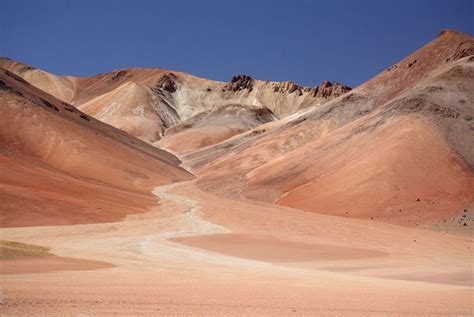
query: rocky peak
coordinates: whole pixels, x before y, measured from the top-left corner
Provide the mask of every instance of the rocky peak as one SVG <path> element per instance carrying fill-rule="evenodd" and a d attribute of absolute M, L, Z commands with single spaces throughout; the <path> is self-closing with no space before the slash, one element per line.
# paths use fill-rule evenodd
<path fill-rule="evenodd" d="M 247 89 L 252 92 L 254 81 L 250 76 L 246 75 L 235 75 L 237 76 L 233 76 L 230 82 L 224 86 L 224 90 L 238 91 L 242 90 Z"/>
<path fill-rule="evenodd" d="M 332 99 L 336 98 L 345 93 L 351 90 L 351 88 L 345 85 L 339 83 L 335 81 L 336 82 L 330 82 L 326 80 L 325 79 L 320 85 L 315 87 L 313 90 L 313 97 L 327 99 Z"/>
<path fill-rule="evenodd" d="M 273 87 L 273 91 L 275 92 L 286 93 L 290 94 L 295 92 L 299 93 L 297 94 L 302 96 L 303 92 L 308 92 L 312 90 L 309 87 L 301 86 L 291 81 L 287 81 L 285 82 L 275 83 Z"/>

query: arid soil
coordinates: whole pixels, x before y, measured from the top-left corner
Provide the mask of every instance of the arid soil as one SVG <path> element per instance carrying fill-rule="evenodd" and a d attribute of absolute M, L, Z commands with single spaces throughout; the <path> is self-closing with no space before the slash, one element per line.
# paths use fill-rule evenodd
<path fill-rule="evenodd" d="M 474 40 L 468 35 L 446 29 L 430 43 L 353 90 L 341 84 L 325 82 L 312 89 L 289 82 L 280 83 L 260 81 L 245 75 L 234 76 L 227 84 L 156 68 L 131 68 L 89 78 L 57 76 L 8 59 L 0 59 L 0 225 L 0 252 L 1 314 L 8 316 L 75 316 L 79 315 L 308 316 L 471 316 L 474 312 L 473 232 L 474 194 Z"/>
<path fill-rule="evenodd" d="M 226 314 L 311 314 L 384 315 L 445 313 L 470 314 L 472 307 L 472 239 L 464 237 L 361 220 L 323 215 L 264 204 L 231 201 L 196 189 L 194 181 L 154 190 L 162 203 L 160 211 L 131 216 L 124 221 L 104 224 L 2 229 L 4 239 L 49 246 L 51 252 L 59 256 L 113 264 L 113 268 L 56 272 L 45 274 L 10 274 L 2 276 L 4 313 L 15 314 L 37 312 L 50 315 L 80 313 L 111 313 Z"/>

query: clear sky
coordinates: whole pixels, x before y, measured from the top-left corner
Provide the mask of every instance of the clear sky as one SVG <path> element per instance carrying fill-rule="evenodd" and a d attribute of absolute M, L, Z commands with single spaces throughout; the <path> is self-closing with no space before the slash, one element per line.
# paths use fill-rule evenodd
<path fill-rule="evenodd" d="M 354 87 L 433 39 L 443 28 L 451 28 L 473 35 L 473 0 L 403 0 L 302 1 L 253 0 L 189 1 L 117 1 L 46 1 L 0 0 L 0 54 L 56 74 L 83 76 L 89 76 L 131 66 L 154 66 L 180 71 L 215 80 L 228 81 L 232 75 L 243 73 L 258 79 L 280 81 L 291 80 L 312 87 L 325 79 L 336 80 Z"/>

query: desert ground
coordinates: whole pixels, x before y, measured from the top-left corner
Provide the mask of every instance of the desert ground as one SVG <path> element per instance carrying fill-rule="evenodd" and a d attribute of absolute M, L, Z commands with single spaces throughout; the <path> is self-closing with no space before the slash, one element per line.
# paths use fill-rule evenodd
<path fill-rule="evenodd" d="M 227 84 L 158 68 L 132 68 L 88 78 L 58 76 L 6 58 L 0 59 L 0 226 L 1 315 L 9 316 L 151 315 L 242 316 L 315 316 L 472 316 L 474 312 L 474 220 L 474 38 L 465 34 L 446 29 L 434 40 L 354 89 L 336 82 L 324 82 L 312 89 L 289 82 L 260 81 L 245 75 L 234 76 Z"/>

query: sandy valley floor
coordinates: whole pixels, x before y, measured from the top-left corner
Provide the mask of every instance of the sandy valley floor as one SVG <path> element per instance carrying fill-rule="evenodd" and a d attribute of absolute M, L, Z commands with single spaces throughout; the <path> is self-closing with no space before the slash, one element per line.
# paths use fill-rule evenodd
<path fill-rule="evenodd" d="M 55 271 L 28 270 L 21 264 L 25 258 L 1 260 L 2 268 L 8 267 L 7 275 L 2 275 L 2 312 L 7 315 L 72 315 L 76 313 L 163 314 L 229 315 L 233 314 L 286 315 L 353 315 L 448 314 L 471 315 L 473 306 L 472 238 L 390 225 L 381 223 L 308 213 L 278 206 L 229 200 L 200 191 L 191 181 L 156 188 L 153 193 L 162 199 L 160 211 L 130 216 L 122 222 L 81 225 L 2 229 L 2 239 L 49 247 L 49 251 L 58 257 L 43 257 Z M 76 260 L 74 265 L 63 259 L 85 259 L 82 263 Z"/>

